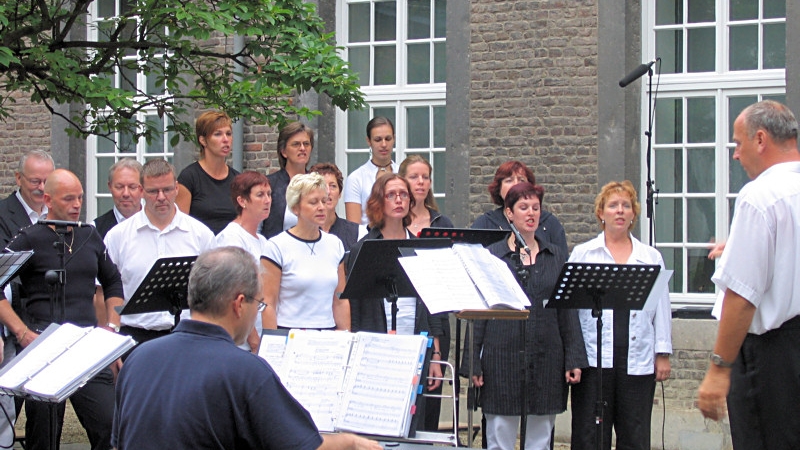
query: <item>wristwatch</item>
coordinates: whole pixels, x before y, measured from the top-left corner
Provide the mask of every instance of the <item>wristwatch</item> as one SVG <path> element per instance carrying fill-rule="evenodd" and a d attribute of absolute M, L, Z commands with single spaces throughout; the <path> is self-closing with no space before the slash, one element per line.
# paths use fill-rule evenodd
<path fill-rule="evenodd" d="M 116 332 L 119 333 L 120 329 L 120 326 L 110 322 L 108 324 L 107 322 L 107 327 L 111 328 L 112 329 Z"/>
<path fill-rule="evenodd" d="M 710 361 L 714 364 L 720 367 L 725 368 L 730 368 L 734 365 L 733 364 L 732 362 L 725 361 L 721 356 L 715 353 L 712 353 L 710 357 Z"/>

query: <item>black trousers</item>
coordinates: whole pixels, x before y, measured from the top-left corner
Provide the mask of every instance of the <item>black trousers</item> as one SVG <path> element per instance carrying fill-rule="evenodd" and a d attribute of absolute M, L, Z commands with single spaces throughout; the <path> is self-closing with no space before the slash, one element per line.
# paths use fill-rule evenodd
<path fill-rule="evenodd" d="M 655 388 L 655 374 L 647 375 L 628 375 L 626 366 L 617 368 L 603 369 L 603 377 L 602 396 L 607 405 L 604 410 L 603 435 L 603 449 L 610 450 L 612 426 L 616 434 L 616 450 L 650 450 L 651 418 Z M 597 386 L 598 368 L 582 368 L 581 382 L 571 386 L 572 427 L 571 450 L 596 450 L 595 408 L 597 397 Z"/>
<path fill-rule="evenodd" d="M 110 369 L 105 368 L 70 397 L 70 401 L 82 426 L 86 430 L 92 450 L 107 450 L 111 448 L 110 442 L 114 409 L 114 384 L 113 375 Z M 27 418 L 26 427 L 26 450 L 49 450 L 51 438 L 50 411 L 50 403 L 26 400 L 25 409 Z M 57 403 L 58 413 L 58 440 L 60 441 L 65 409 L 65 403 Z"/>
<path fill-rule="evenodd" d="M 748 334 L 731 372 L 731 388 L 727 399 L 733 447 L 737 450 L 779 450 L 800 449 L 800 317 L 795 317 L 778 328 L 761 335 Z"/>

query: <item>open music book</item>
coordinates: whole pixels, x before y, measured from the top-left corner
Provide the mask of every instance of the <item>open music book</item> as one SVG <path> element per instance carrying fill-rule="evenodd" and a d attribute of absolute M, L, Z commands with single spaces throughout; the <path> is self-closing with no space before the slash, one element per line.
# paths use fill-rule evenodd
<path fill-rule="evenodd" d="M 473 309 L 511 309 L 522 310 L 531 305 L 529 300 L 505 262 L 491 254 L 487 249 L 478 244 L 467 244 L 455 243 L 452 248 L 430 249 L 416 249 L 416 256 L 400 257 L 399 261 L 420 297 L 432 314 Z"/>
<path fill-rule="evenodd" d="M 11 363 L 0 372 L 0 391 L 10 395 L 21 396 L 49 402 L 60 402 L 66 399 L 100 371 L 135 345 L 134 340 L 128 336 L 120 335 L 101 328 L 84 328 L 67 323 L 62 325 L 52 324 L 14 359 Z"/>
<path fill-rule="evenodd" d="M 326 331 L 291 330 L 288 336 L 263 335 L 258 354 L 269 362 L 291 394 L 308 410 L 319 430 L 324 432 L 343 431 L 394 437 L 408 437 L 412 417 L 414 413 L 424 359 L 428 345 L 428 337 L 420 335 L 394 335 L 363 332 L 353 333 Z M 285 348 L 280 350 L 282 340 Z"/>

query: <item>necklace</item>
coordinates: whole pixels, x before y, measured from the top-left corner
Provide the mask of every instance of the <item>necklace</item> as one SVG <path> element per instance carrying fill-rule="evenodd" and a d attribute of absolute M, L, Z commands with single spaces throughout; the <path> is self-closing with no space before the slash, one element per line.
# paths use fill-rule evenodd
<path fill-rule="evenodd" d="M 392 161 L 390 160 L 387 164 L 383 165 L 376 164 L 373 160 L 370 160 L 372 164 L 376 166 L 378 170 L 376 174 L 376 179 L 381 175 L 385 173 L 392 173 L 392 169 L 391 167 Z"/>
<path fill-rule="evenodd" d="M 74 241 L 75 235 L 74 231 L 71 233 L 72 235 L 70 244 L 67 244 L 65 240 L 64 245 L 68 248 L 69 254 L 72 254 L 72 252 Z"/>
<path fill-rule="evenodd" d="M 310 244 L 307 242 L 305 242 L 306 246 L 310 249 L 310 253 L 311 255 L 315 255 L 314 249 L 317 241 L 314 241 L 314 242 Z"/>

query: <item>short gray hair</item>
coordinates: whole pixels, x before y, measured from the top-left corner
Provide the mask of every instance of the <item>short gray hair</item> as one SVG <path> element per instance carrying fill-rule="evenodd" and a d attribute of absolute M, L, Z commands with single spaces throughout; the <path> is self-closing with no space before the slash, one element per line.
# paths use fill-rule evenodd
<path fill-rule="evenodd" d="M 140 175 L 140 184 L 144 185 L 144 178 L 148 177 L 152 178 L 172 174 L 176 179 L 174 166 L 165 160 L 160 158 L 148 160 L 143 166 Z"/>
<path fill-rule="evenodd" d="M 190 273 L 188 283 L 188 302 L 190 310 L 199 312 L 214 317 L 223 317 L 228 304 L 240 294 L 244 295 L 248 302 L 255 301 L 261 290 L 261 283 L 259 266 L 251 254 L 239 247 L 228 246 L 214 249 L 202 253 L 195 262 Z"/>
<path fill-rule="evenodd" d="M 770 100 L 765 100 L 749 106 L 742 112 L 747 133 L 749 138 L 753 138 L 758 130 L 762 129 L 768 133 L 776 143 L 783 143 L 790 140 L 796 140 L 798 133 L 798 123 L 792 111 L 786 106 L 776 101 Z"/>
<path fill-rule="evenodd" d="M 142 170 L 142 164 L 138 161 L 132 158 L 123 158 L 118 161 L 111 166 L 108 171 L 108 183 L 112 183 L 112 178 L 114 174 L 117 170 L 126 169 L 134 170 L 138 174 L 141 176 Z"/>
<path fill-rule="evenodd" d="M 312 190 L 321 189 L 327 193 L 327 186 L 323 176 L 315 172 L 296 175 L 291 179 L 286 191 L 286 195 L 287 207 L 291 210 L 298 205 L 302 196 L 309 194 Z"/>
<path fill-rule="evenodd" d="M 43 150 L 30 150 L 23 155 L 19 162 L 17 173 L 23 173 L 25 164 L 29 158 L 32 158 L 50 162 L 55 170 L 55 164 L 51 154 Z"/>

